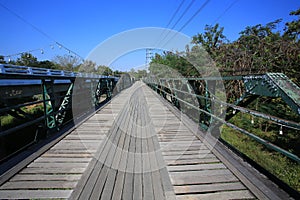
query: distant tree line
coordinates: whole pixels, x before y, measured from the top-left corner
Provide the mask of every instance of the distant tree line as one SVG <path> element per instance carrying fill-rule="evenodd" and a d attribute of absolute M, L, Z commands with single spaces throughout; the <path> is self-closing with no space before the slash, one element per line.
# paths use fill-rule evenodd
<path fill-rule="evenodd" d="M 192 46 L 187 46 L 185 52 L 163 52 L 163 54 L 156 54 L 150 63 L 149 72 L 157 77 L 191 77 L 214 76 L 215 71 L 219 71 L 222 76 L 244 75 L 255 74 L 263 74 L 268 72 L 283 73 L 287 75 L 293 82 L 300 86 L 300 9 L 289 14 L 297 18 L 293 21 L 285 23 L 284 29 L 281 31 L 276 28 L 282 21 L 281 19 L 268 23 L 264 25 L 260 24 L 253 26 L 247 26 L 245 30 L 241 31 L 238 39 L 232 42 L 229 41 L 223 33 L 224 28 L 217 24 L 211 26 L 207 25 L 203 33 L 199 33 L 192 38 Z M 256 103 L 252 103 L 247 106 L 251 109 L 258 110 L 264 113 L 299 122 L 300 118 L 279 98 L 274 99 L 265 97 L 261 97 L 256 100 Z M 224 81 L 226 93 L 227 102 L 234 103 L 243 95 L 243 81 L 239 80 Z M 300 140 L 298 132 L 294 131 L 290 131 L 290 132 L 298 145 Z M 200 91 L 199 87 L 200 83 L 195 85 L 194 91 Z M 270 126 L 267 121 L 265 126 Z M 268 130 L 265 127 L 264 131 Z"/>
<path fill-rule="evenodd" d="M 253 74 L 272 72 L 280 72 L 284 73 L 296 83 L 300 84 L 300 75 L 299 71 L 300 67 L 300 9 L 290 13 L 291 16 L 297 17 L 297 19 L 286 23 L 282 32 L 276 29 L 283 19 L 276 20 L 265 25 L 260 24 L 253 26 L 247 26 L 245 30 L 241 31 L 238 39 L 232 42 L 229 41 L 223 33 L 224 28 L 216 24 L 214 26 L 206 25 L 204 32 L 198 34 L 193 37 L 191 47 L 187 46 L 185 52 L 164 52 L 162 55 L 156 54 L 150 65 L 150 72 L 154 74 L 163 74 L 161 65 L 165 65 L 177 71 L 182 75 L 187 77 L 194 76 L 205 75 L 205 72 L 201 71 L 201 65 L 196 70 L 191 60 L 198 62 L 194 62 L 206 65 L 212 61 L 206 57 L 203 48 L 215 63 L 222 75 L 230 75 Z"/>
<path fill-rule="evenodd" d="M 119 76 L 125 72 L 123 72 L 118 70 L 114 71 L 109 67 L 107 66 L 102 65 L 96 66 L 98 65 L 94 62 L 87 60 L 83 61 L 77 57 L 69 55 L 57 56 L 51 61 L 47 60 L 43 61 L 38 61 L 38 59 L 30 53 L 24 53 L 20 55 L 20 57 L 15 60 L 11 60 L 8 62 L 5 61 L 3 56 L 0 55 L 0 64 L 8 64 L 24 66 L 36 67 L 41 68 L 54 69 L 70 71 L 78 72 L 95 73 L 108 76 L 109 75 Z"/>

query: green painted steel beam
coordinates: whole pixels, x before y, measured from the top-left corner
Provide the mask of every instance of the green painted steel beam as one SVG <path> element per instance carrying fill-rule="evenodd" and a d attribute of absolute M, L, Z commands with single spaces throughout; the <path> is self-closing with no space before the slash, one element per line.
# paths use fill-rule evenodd
<path fill-rule="evenodd" d="M 268 74 L 260 75 L 253 75 L 245 76 L 243 77 L 244 83 L 246 89 L 246 93 L 256 95 L 272 97 L 278 97 L 282 98 L 293 111 L 299 115 L 300 115 L 300 88 L 295 84 L 285 75 L 281 73 L 266 73 Z"/>
<path fill-rule="evenodd" d="M 297 162 L 298 163 L 300 163 L 300 158 L 296 155 L 273 144 L 268 141 L 261 138 L 256 135 L 245 130 L 231 123 L 226 121 L 215 115 L 207 111 L 189 103 L 179 98 L 177 100 L 199 111 L 211 116 L 211 117 L 220 122 L 244 134 L 253 139 L 259 143 L 265 145 L 266 147 L 282 154 Z M 166 91 L 161 91 L 164 92 Z M 168 94 L 171 95 L 173 94 Z"/>
<path fill-rule="evenodd" d="M 45 121 L 45 125 L 50 129 L 52 129 L 56 127 L 56 122 L 55 118 L 53 114 L 54 110 L 52 104 L 50 96 L 48 93 L 46 83 L 47 82 L 43 81 L 43 101 L 44 109 Z"/>

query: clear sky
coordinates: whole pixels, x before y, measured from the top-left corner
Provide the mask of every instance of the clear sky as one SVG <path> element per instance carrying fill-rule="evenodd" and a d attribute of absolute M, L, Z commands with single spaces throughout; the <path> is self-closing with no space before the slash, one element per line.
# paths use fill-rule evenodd
<path fill-rule="evenodd" d="M 179 30 L 193 15 L 203 4 L 206 0 L 185 0 L 181 8 L 170 25 L 166 27 L 173 14 L 182 1 L 176 0 L 71 0 L 0 0 L 0 20 L 1 24 L 0 43 L 0 55 L 10 55 L 15 53 L 24 52 L 34 49 L 43 49 L 43 55 L 39 50 L 31 53 L 40 60 L 51 59 L 56 55 L 63 55 L 69 53 L 63 49 L 59 49 L 57 45 L 52 46 L 54 40 L 74 51 L 84 58 L 88 56 L 90 51 L 98 45 L 114 35 L 134 28 L 153 27 L 171 28 L 190 3 L 194 1 L 190 8 L 174 28 L 174 30 Z M 181 32 L 190 37 L 198 33 L 202 33 L 206 24 L 213 24 L 217 22 L 225 28 L 224 33 L 231 42 L 239 37 L 239 32 L 249 25 L 264 24 L 282 18 L 284 22 L 292 20 L 289 16 L 290 11 L 295 10 L 300 7 L 300 0 L 210 0 L 206 5 Z M 113 63 L 112 69 L 126 70 L 145 64 L 145 50 L 140 50 L 121 58 Z M 23 21 L 24 20 L 32 24 L 40 30 L 52 38 L 50 39 Z M 2 7 L 4 6 L 15 13 L 15 14 Z M 283 22 L 279 28 L 283 28 Z"/>

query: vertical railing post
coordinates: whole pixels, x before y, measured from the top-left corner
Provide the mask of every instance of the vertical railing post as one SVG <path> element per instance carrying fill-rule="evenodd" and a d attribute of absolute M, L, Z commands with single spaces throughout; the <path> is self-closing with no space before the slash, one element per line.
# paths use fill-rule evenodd
<path fill-rule="evenodd" d="M 56 123 L 54 113 L 54 109 L 52 105 L 52 101 L 51 96 L 50 96 L 47 88 L 47 84 L 45 79 L 42 79 L 42 85 L 43 103 L 44 111 L 45 121 L 45 125 L 47 128 L 48 129 L 52 129 L 56 127 Z M 52 90 L 53 88 L 53 80 L 51 80 Z M 53 93 L 53 91 L 51 92 Z M 53 94 L 51 95 L 53 96 Z"/>

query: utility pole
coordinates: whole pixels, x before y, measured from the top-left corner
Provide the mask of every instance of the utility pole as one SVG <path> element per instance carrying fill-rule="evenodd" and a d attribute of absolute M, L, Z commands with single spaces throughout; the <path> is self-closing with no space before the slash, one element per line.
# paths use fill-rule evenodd
<path fill-rule="evenodd" d="M 153 52 L 152 54 L 153 49 L 149 48 L 147 48 L 146 51 L 146 68 L 148 68 L 151 61 L 153 57 Z"/>

